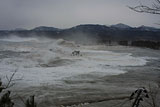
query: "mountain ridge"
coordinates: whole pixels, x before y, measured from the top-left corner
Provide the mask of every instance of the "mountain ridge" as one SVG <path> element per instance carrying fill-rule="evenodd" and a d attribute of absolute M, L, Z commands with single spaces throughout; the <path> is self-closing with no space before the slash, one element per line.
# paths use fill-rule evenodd
<path fill-rule="evenodd" d="M 68 28 L 61 29 L 56 27 L 44 26 L 39 26 L 29 30 L 28 31 L 58 31 L 62 30 L 73 29 L 85 27 L 86 29 L 88 26 L 88 29 L 92 27 L 96 27 L 99 28 L 97 27 L 101 28 L 100 27 L 104 29 L 106 28 L 117 29 L 123 30 L 130 29 L 134 29 L 148 31 L 156 31 L 160 30 L 160 28 L 157 28 L 143 25 L 136 27 L 132 27 L 126 24 L 120 23 L 112 25 L 107 26 L 109 25 L 94 24 L 82 24 L 78 25 Z M 25 30 L 27 31 L 27 29 L 21 28 L 17 28 L 14 30 L 0 30 L 1 31 L 25 31 Z"/>
<path fill-rule="evenodd" d="M 87 40 L 91 39 L 97 42 L 101 43 L 105 43 L 108 41 L 128 41 L 145 40 L 160 41 L 160 29 L 155 28 L 151 27 L 144 26 L 136 27 L 131 27 L 127 25 L 121 24 L 116 25 L 114 26 L 110 26 L 95 24 L 82 24 L 69 28 L 65 29 L 61 29 L 53 27 L 47 27 L 43 26 L 37 27 L 33 29 L 29 30 L 11 31 L 0 31 L 0 38 L 8 37 L 9 36 L 16 35 L 22 37 L 34 37 L 32 36 L 41 37 L 58 38 L 62 38 L 68 40 L 72 40 L 78 42 L 83 41 L 87 42 Z"/>

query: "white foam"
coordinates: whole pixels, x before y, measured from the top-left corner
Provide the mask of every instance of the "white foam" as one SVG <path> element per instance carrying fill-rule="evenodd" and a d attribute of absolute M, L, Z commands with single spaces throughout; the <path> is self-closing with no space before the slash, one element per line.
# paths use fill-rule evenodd
<path fill-rule="evenodd" d="M 4 41 L 13 42 L 19 42 L 32 41 L 38 41 L 38 39 L 36 38 L 32 38 L 34 37 L 30 38 L 32 37 L 28 38 L 18 37 L 19 36 L 12 35 L 11 37 L 5 38 L 0 39 L 0 41 Z"/>
<path fill-rule="evenodd" d="M 18 65 L 19 69 L 15 77 L 16 78 L 23 77 L 23 80 L 19 81 L 17 85 L 21 86 L 33 86 L 45 84 L 53 84 L 62 83 L 64 78 L 72 77 L 77 75 L 93 73 L 96 75 L 97 74 L 110 75 L 116 75 L 127 72 L 125 71 L 120 69 L 119 66 L 142 66 L 146 64 L 148 58 L 142 57 L 133 57 L 131 53 L 117 53 L 109 51 L 93 50 L 87 50 L 80 48 L 66 47 L 62 45 L 60 45 L 55 41 L 49 41 L 48 43 L 41 47 L 40 46 L 33 50 L 30 50 L 30 53 L 21 57 L 4 59 L 0 63 L 0 75 L 1 77 L 5 77 L 7 75 L 11 75 L 14 68 L 15 69 Z M 53 61 L 59 59 L 63 61 L 63 59 L 68 59 L 76 62 L 71 64 L 70 64 L 62 66 L 52 67 L 47 67 L 49 68 L 39 66 L 38 63 L 47 64 Z M 76 50 L 80 50 L 82 56 L 72 56 L 70 55 L 73 49 Z M 27 47 L 29 48 L 33 47 L 29 45 L 31 47 Z M 10 62 L 12 63 L 7 63 Z"/>

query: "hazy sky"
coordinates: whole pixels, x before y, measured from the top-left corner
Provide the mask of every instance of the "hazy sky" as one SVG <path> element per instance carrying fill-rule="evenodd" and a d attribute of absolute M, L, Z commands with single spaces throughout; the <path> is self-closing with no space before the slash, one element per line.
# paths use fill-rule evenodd
<path fill-rule="evenodd" d="M 0 0 L 0 29 L 6 29 L 25 28 L 30 29 L 35 27 L 38 26 L 51 26 L 61 28 L 68 28 L 76 25 L 83 24 L 100 24 L 109 25 L 113 24 L 122 23 L 127 24 L 133 26 L 138 26 L 143 25 L 159 27 L 160 29 L 160 26 L 153 24 L 160 22 L 160 15 L 154 15 L 137 13 L 131 10 L 127 7 L 127 5 L 131 6 L 135 6 L 140 3 L 139 0 Z M 144 0 L 142 1 L 146 1 L 148 0 Z"/>

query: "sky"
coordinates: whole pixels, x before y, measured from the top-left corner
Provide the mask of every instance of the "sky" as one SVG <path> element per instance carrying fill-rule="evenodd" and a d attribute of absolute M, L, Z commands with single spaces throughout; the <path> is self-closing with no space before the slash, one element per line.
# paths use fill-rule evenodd
<path fill-rule="evenodd" d="M 47 26 L 61 28 L 68 28 L 81 24 L 95 24 L 110 25 L 120 23 L 122 23 L 135 27 L 143 25 L 156 27 L 160 28 L 160 25 L 154 24 L 160 22 L 160 15 L 154 15 L 142 13 L 138 13 L 129 9 L 127 6 L 135 6 L 139 4 L 140 3 L 145 3 L 149 4 L 148 0 L 0 0 L 0 29 L 3 30 L 9 30 L 19 28 L 31 29 L 38 26 Z"/>

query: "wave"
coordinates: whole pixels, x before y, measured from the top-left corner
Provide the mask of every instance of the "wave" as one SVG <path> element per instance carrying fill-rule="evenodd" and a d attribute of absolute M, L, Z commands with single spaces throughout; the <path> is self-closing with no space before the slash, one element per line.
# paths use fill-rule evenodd
<path fill-rule="evenodd" d="M 10 36 L 12 37 L 5 38 L 1 38 L 0 41 L 13 42 L 20 42 L 33 41 L 38 41 L 38 38 L 32 38 L 34 37 L 27 38 L 15 36 Z"/>

